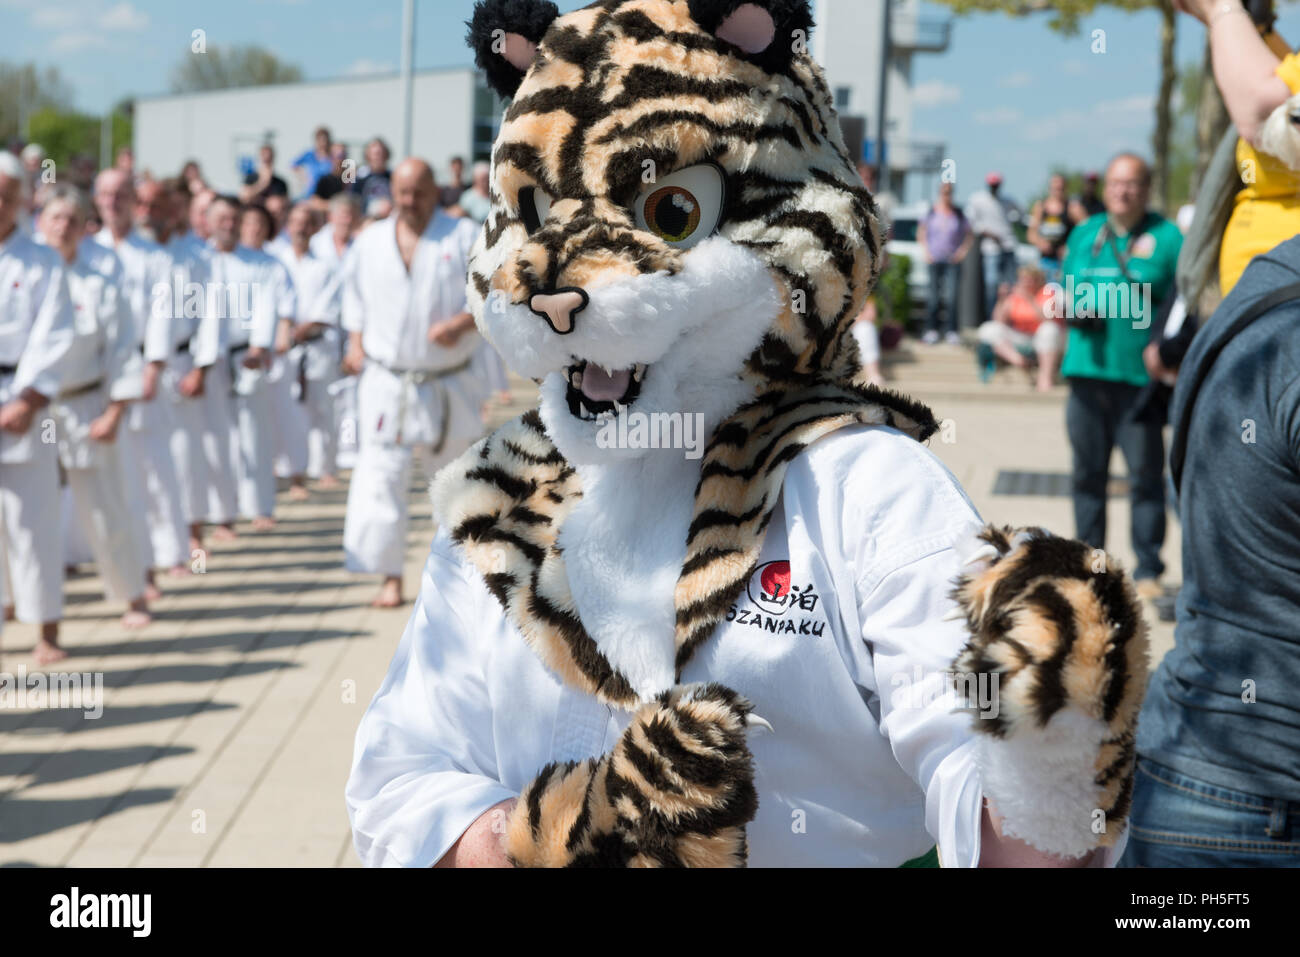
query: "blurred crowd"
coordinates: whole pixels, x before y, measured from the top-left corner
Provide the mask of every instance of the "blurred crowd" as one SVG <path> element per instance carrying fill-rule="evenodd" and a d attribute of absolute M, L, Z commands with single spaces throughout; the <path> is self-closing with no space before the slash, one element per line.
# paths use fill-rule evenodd
<path fill-rule="evenodd" d="M 391 169 L 389 147 L 380 137 L 368 142 L 359 168 L 323 126 L 287 169 L 296 189 L 277 171 L 274 147 L 262 145 L 236 196 L 215 191 L 195 161 L 167 178 L 137 169 L 131 149 L 120 149 L 111 168 L 53 171 L 39 143 L 0 155 L 0 526 L 0 600 L 6 616 L 40 625 L 36 661 L 48 665 L 67 654 L 58 641 L 65 568 L 93 560 L 109 598 L 125 604 L 124 626 L 145 627 L 165 576 L 203 571 L 206 538 L 226 539 L 275 527 L 277 479 L 294 499 L 339 486 L 338 471 L 352 468 L 344 545 L 349 569 L 383 576 L 377 605 L 400 605 L 410 467 L 418 460 L 429 474 L 479 435 L 489 402 L 506 394 L 506 377 L 498 355 L 478 334 L 464 304 L 468 256 L 488 207 L 487 166 L 451 159 L 449 181 L 438 185 L 431 164 L 412 158 Z"/>

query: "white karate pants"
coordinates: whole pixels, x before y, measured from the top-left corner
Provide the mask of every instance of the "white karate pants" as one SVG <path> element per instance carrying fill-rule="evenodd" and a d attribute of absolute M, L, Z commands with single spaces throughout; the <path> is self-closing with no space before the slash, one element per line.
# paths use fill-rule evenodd
<path fill-rule="evenodd" d="M 345 567 L 350 571 L 400 577 L 405 563 L 407 530 L 409 521 L 408 491 L 413 459 L 418 458 L 427 484 L 438 470 L 463 453 L 476 440 L 468 439 L 448 439 L 441 451 L 436 453 L 428 446 L 405 446 L 362 443 L 351 477 L 344 527 Z"/>
<path fill-rule="evenodd" d="M 276 356 L 266 382 L 272 422 L 274 461 L 274 474 L 289 477 L 306 474 L 308 466 L 308 417 L 302 403 L 295 398 L 299 366 L 295 354 Z"/>
<path fill-rule="evenodd" d="M 243 518 L 271 517 L 274 510 L 276 485 L 273 467 L 274 449 L 270 390 L 264 375 L 256 376 L 255 383 L 247 394 L 236 394 L 234 403 L 235 417 L 229 437 L 234 460 L 239 514 Z"/>
<path fill-rule="evenodd" d="M 205 462 L 205 480 L 206 520 L 214 524 L 232 524 L 238 517 L 238 504 L 236 480 L 236 465 L 230 436 L 235 419 L 234 399 L 231 393 L 231 381 L 226 357 L 222 358 L 208 368 L 201 404 L 202 415 L 200 448 Z"/>
<path fill-rule="evenodd" d="M 128 510 L 138 523 L 140 515 L 144 518 L 143 556 L 146 568 L 160 568 L 186 564 L 188 560 L 188 525 L 180 478 L 174 457 L 172 442 L 176 428 L 170 400 L 160 393 L 154 400 L 138 405 L 140 428 L 125 427 L 119 430 L 120 458 Z"/>
<path fill-rule="evenodd" d="M 123 489 L 119 449 L 116 442 L 101 445 L 98 451 L 99 466 L 91 469 L 67 469 L 66 473 L 77 526 L 86 537 L 107 597 L 111 601 L 128 602 L 142 595 L 145 571 L 139 560 L 139 550 L 132 532 Z"/>
<path fill-rule="evenodd" d="M 0 561 L 7 561 L 8 576 L 2 601 L 14 604 L 18 620 L 36 624 L 60 621 L 63 611 L 63 549 L 61 497 L 57 465 L 57 446 L 51 443 L 33 442 L 31 459 L 26 462 L 0 464 L 0 535 L 4 540 L 4 554 Z"/>

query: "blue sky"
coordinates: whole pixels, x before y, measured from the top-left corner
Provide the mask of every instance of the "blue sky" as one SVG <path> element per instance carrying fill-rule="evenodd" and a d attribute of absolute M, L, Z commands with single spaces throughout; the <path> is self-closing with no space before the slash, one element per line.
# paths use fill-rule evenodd
<path fill-rule="evenodd" d="M 960 197 L 976 187 L 990 168 L 1003 172 L 1013 197 L 1038 192 L 1053 165 L 1098 166 L 1121 147 L 1148 151 L 1157 81 L 1158 16 L 1153 12 L 1127 14 L 1102 7 L 1073 38 L 1051 33 L 1042 16 L 1017 20 L 998 15 L 975 15 L 957 19 L 949 52 L 915 58 L 913 139 L 942 141 L 957 164 Z M 0 59 L 56 65 L 74 88 L 78 108 L 96 113 L 125 95 L 167 92 L 172 66 L 188 52 L 192 30 L 203 29 L 210 45 L 260 43 L 303 70 L 309 80 L 396 70 L 400 55 L 401 0 L 57 0 L 0 0 Z M 463 23 L 470 15 L 473 0 L 418 0 L 417 68 L 464 65 L 472 59 L 463 44 Z M 1178 62 L 1198 61 L 1205 34 L 1200 24 L 1182 15 L 1179 20 Z M 1300 13 L 1294 4 L 1284 7 L 1278 29 L 1293 42 L 1300 39 Z M 1093 30 L 1105 30 L 1105 53 L 1093 53 Z M 580 0 L 560 0 L 562 11 L 584 5 Z M 945 15 L 942 7 L 929 6 L 927 15 Z"/>

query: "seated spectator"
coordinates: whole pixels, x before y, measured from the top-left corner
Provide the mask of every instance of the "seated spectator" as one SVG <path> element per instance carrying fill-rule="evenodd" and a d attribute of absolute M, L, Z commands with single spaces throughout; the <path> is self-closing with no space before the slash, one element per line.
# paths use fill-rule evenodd
<path fill-rule="evenodd" d="M 1038 391 L 1048 391 L 1052 388 L 1057 364 L 1062 348 L 1063 335 L 1061 325 L 1051 317 L 1052 295 L 1045 283 L 1045 275 L 1039 267 L 1025 266 L 1019 270 L 1017 283 L 1013 288 L 1001 287 L 993 312 L 993 318 L 981 325 L 978 331 L 979 341 L 990 347 L 996 356 L 1016 368 L 1029 369 L 1036 358 Z"/>
<path fill-rule="evenodd" d="M 273 195 L 287 197 L 288 189 L 286 181 L 274 173 L 275 152 L 271 145 L 265 144 L 259 148 L 259 157 L 257 169 L 246 176 L 240 194 L 241 201 L 245 203 L 264 203 L 268 197 Z"/>

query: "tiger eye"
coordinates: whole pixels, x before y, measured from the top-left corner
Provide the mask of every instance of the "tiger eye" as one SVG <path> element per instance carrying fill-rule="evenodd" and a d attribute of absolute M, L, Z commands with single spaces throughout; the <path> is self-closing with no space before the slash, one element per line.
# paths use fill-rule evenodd
<path fill-rule="evenodd" d="M 700 204 L 691 192 L 681 187 L 669 186 L 656 191 L 646 200 L 644 213 L 646 222 L 657 235 L 668 242 L 680 242 L 690 237 L 699 226 L 701 215 Z"/>

